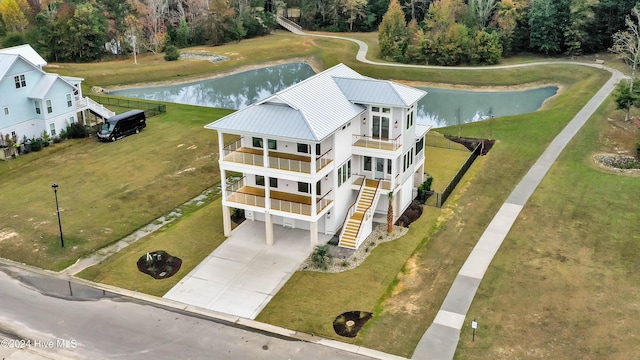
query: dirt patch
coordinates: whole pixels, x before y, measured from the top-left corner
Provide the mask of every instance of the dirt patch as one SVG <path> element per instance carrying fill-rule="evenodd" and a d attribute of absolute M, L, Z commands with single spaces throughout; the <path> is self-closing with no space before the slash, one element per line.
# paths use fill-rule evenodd
<path fill-rule="evenodd" d="M 473 151 L 480 143 L 482 145 L 481 150 L 481 155 L 486 155 L 491 149 L 495 143 L 495 140 L 465 137 L 458 137 L 447 135 L 444 136 L 449 140 L 464 145 L 469 151 Z"/>
<path fill-rule="evenodd" d="M 334 320 L 333 325 L 334 330 L 338 335 L 351 338 L 356 337 L 358 333 L 361 329 L 372 316 L 372 313 L 363 311 L 350 311 L 344 313 L 340 315 Z"/>
<path fill-rule="evenodd" d="M 10 229 L 2 229 L 4 230 L 0 230 L 0 242 L 10 239 L 17 236 L 18 234 L 18 233 Z"/>

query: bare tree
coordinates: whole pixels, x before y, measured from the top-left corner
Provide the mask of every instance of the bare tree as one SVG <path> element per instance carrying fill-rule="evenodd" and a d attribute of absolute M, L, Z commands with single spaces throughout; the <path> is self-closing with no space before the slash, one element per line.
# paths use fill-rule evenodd
<path fill-rule="evenodd" d="M 166 30 L 165 29 L 165 20 L 168 14 L 168 0 L 147 0 L 146 15 L 145 32 L 150 51 L 157 53 L 164 44 Z"/>
<path fill-rule="evenodd" d="M 629 94 L 633 94 L 633 85 L 635 78 L 635 74 L 636 68 L 640 59 L 640 3 L 636 3 L 631 13 L 634 19 L 630 16 L 627 16 L 625 20 L 627 27 L 627 31 L 619 31 L 613 35 L 613 46 L 608 50 L 617 55 L 622 59 L 631 67 L 631 79 L 629 82 Z M 630 120 L 630 112 L 631 104 L 629 103 L 627 107 L 627 112 L 625 118 L 626 122 Z"/>
<path fill-rule="evenodd" d="M 496 8 L 497 4 L 495 0 L 469 0 L 469 7 L 474 15 L 478 24 L 481 29 L 485 29 L 490 20 L 491 16 Z"/>
<path fill-rule="evenodd" d="M 410 9 L 411 19 L 412 20 L 416 20 L 417 22 L 416 14 L 416 10 L 420 7 L 424 7 L 426 4 L 427 0 L 407 0 L 403 3 L 402 7 L 406 9 Z"/>

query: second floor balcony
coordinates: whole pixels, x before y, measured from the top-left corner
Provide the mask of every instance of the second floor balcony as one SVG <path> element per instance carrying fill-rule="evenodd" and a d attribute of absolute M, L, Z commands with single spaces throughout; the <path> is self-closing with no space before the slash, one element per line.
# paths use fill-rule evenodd
<path fill-rule="evenodd" d="M 270 209 L 299 215 L 312 216 L 318 214 L 325 208 L 333 203 L 331 190 L 324 195 L 315 197 L 272 190 L 270 190 L 269 199 L 266 198 L 265 189 L 263 188 L 245 185 L 243 178 L 238 181 L 228 185 L 225 191 L 225 197 L 227 201 L 238 204 L 240 208 L 242 204 L 260 208 L 267 208 L 267 202 Z M 316 200 L 315 213 L 313 212 L 312 201 Z"/>
<path fill-rule="evenodd" d="M 225 145 L 223 149 L 223 160 L 226 161 L 256 166 L 310 174 L 312 171 L 312 158 L 308 155 L 296 154 L 272 151 L 268 151 L 266 158 L 262 149 L 242 147 L 241 140 Z M 332 151 L 331 149 L 320 155 L 316 156 L 315 160 L 315 172 L 319 171 L 333 161 L 332 156 Z"/>

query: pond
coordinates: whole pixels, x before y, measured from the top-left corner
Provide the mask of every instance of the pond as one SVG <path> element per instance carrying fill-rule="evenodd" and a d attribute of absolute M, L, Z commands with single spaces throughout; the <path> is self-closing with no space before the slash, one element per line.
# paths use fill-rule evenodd
<path fill-rule="evenodd" d="M 114 91 L 110 93 L 119 96 L 203 106 L 237 109 L 242 109 L 315 74 L 308 64 L 300 62 L 267 67 L 191 83 L 142 88 L 134 88 Z M 432 88 L 421 88 L 429 93 L 419 102 L 417 112 L 418 118 L 417 123 L 431 125 L 436 128 L 483 120 L 487 118 L 527 113 L 536 111 L 546 99 L 556 94 L 558 89 L 555 85 L 546 87 L 526 90 L 491 92 L 469 91 Z"/>

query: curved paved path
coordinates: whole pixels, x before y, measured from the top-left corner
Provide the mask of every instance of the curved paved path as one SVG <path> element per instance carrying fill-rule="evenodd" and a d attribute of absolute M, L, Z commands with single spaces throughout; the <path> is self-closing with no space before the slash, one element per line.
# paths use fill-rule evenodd
<path fill-rule="evenodd" d="M 354 42 L 360 46 L 356 58 L 360 62 L 380 66 L 454 70 L 494 70 L 554 64 L 572 64 L 599 68 L 611 72 L 612 76 L 556 137 L 516 187 L 491 221 L 460 270 L 432 324 L 425 333 L 414 351 L 412 359 L 421 360 L 448 360 L 453 358 L 467 313 L 482 279 L 494 257 L 524 206 L 564 148 L 613 90 L 619 81 L 626 77 L 618 71 L 598 64 L 564 61 L 552 61 L 512 65 L 490 66 L 480 68 L 470 67 L 459 67 L 451 68 L 435 66 L 379 63 L 366 59 L 368 48 L 367 44 L 360 40 L 337 36 L 306 33 L 297 29 L 291 31 L 297 34 L 346 40 Z"/>

